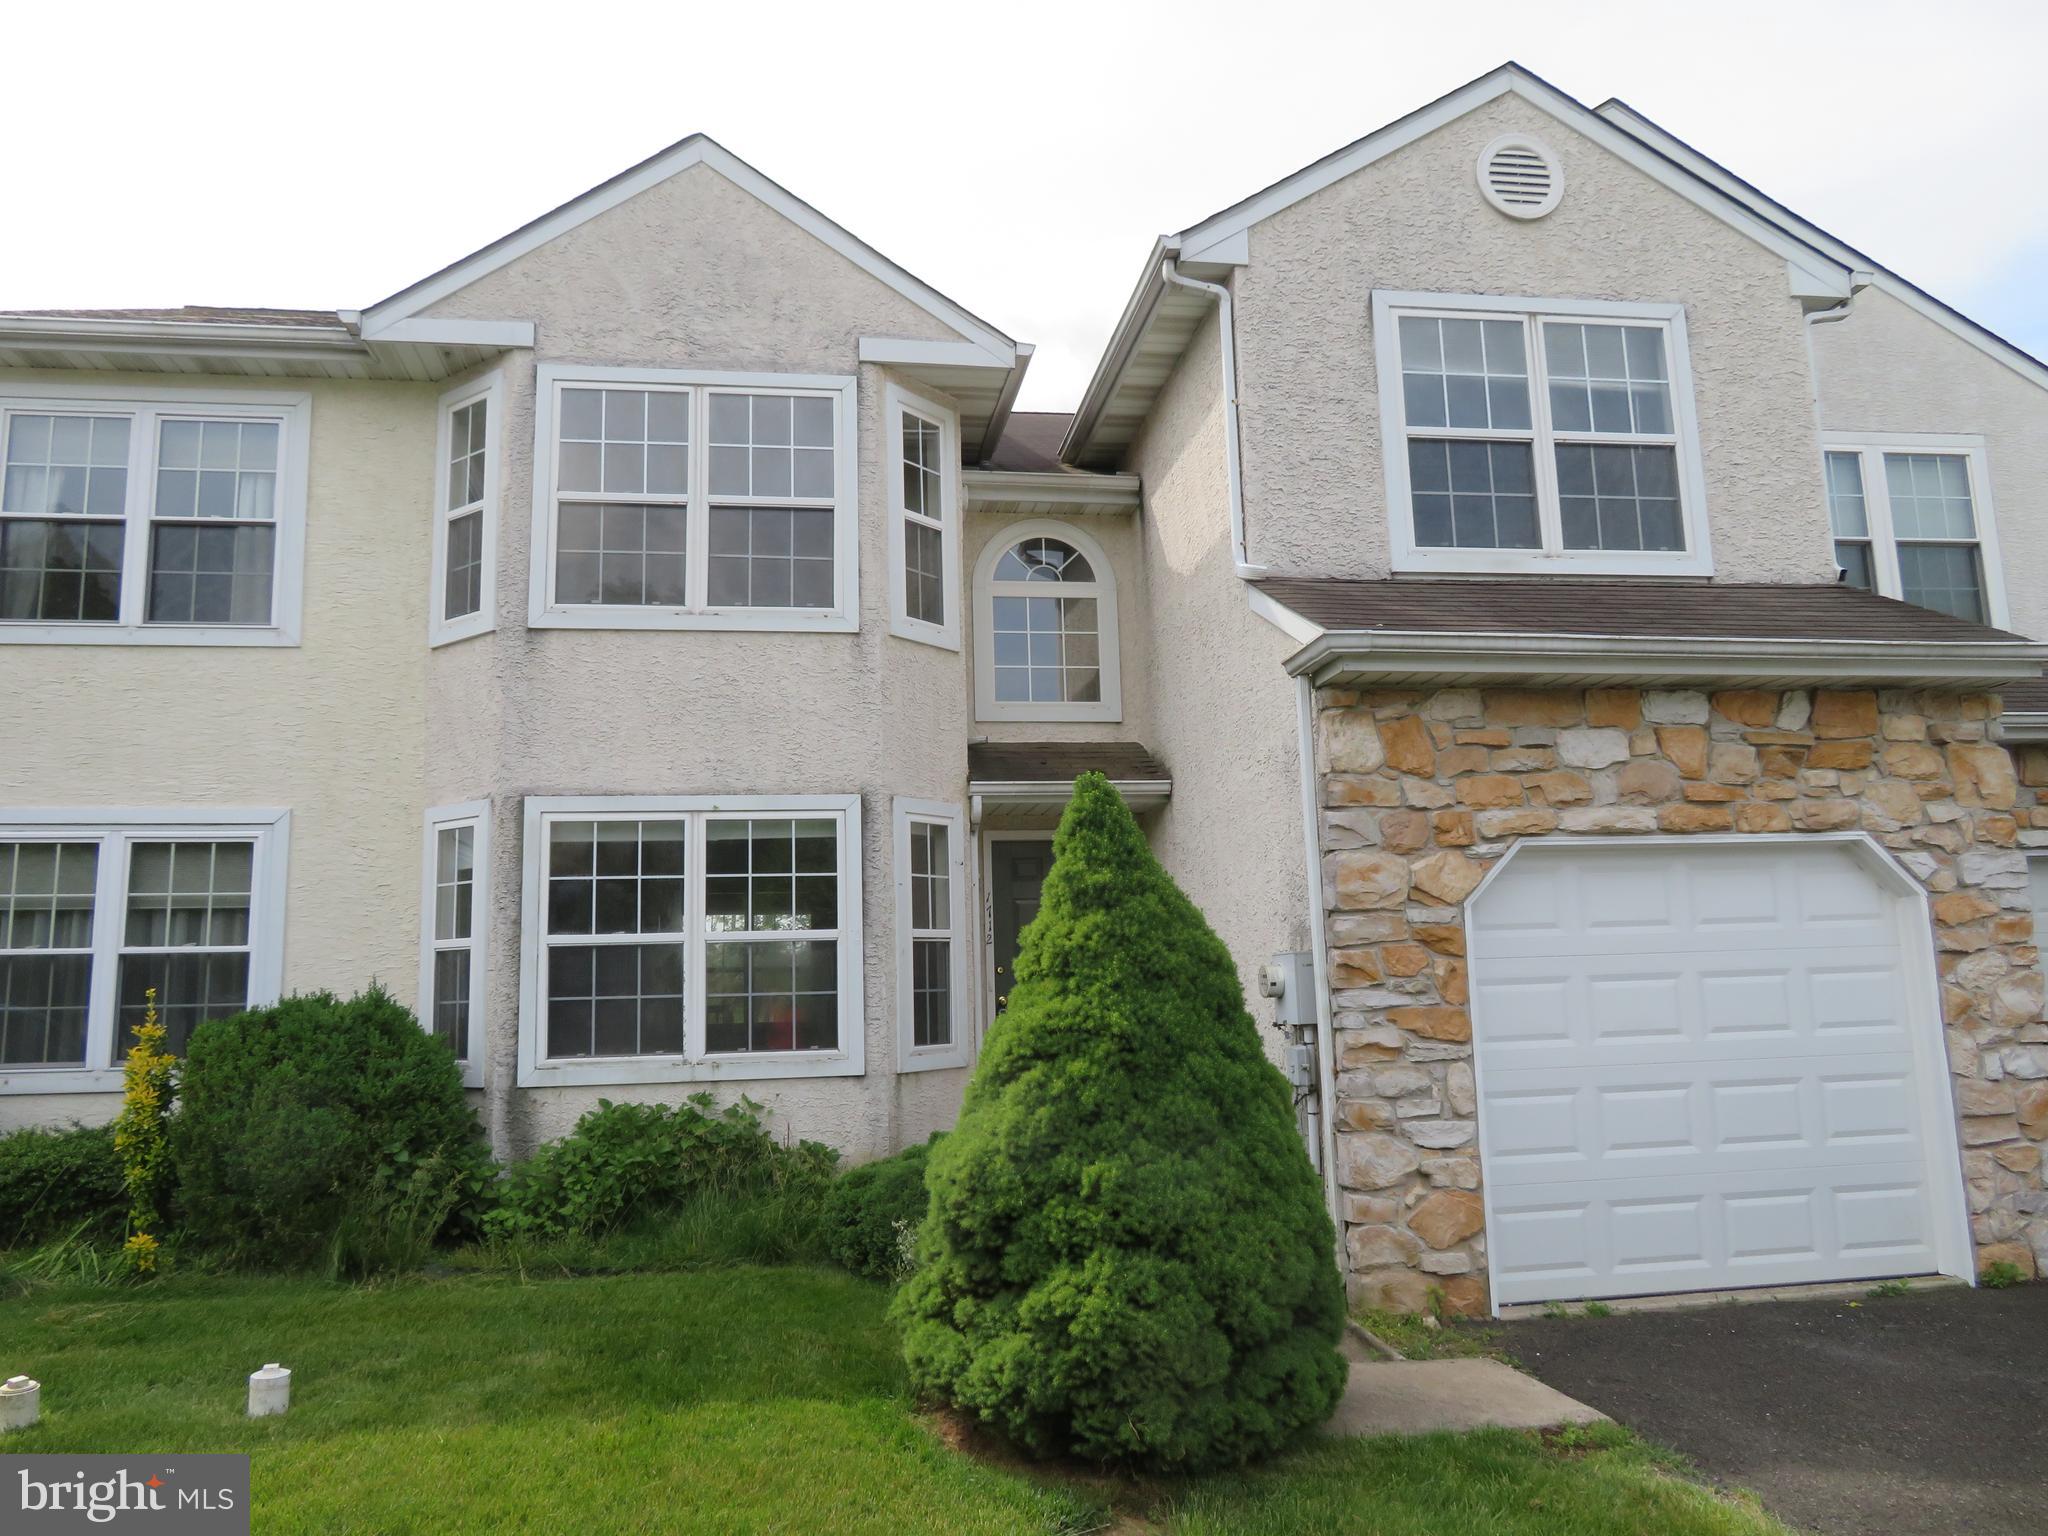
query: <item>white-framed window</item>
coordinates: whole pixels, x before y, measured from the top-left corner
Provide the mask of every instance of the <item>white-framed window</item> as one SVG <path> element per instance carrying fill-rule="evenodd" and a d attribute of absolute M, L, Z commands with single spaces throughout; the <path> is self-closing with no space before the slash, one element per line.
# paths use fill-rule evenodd
<path fill-rule="evenodd" d="M 32 393 L 0 394 L 0 643 L 295 645 L 299 640 L 304 517 L 311 403 L 308 394 L 229 389 L 125 388 L 113 395 L 86 386 L 35 385 Z"/>
<path fill-rule="evenodd" d="M 168 811 L 0 810 L 0 1094 L 119 1090 L 123 1060 L 153 988 L 171 1052 L 181 1054 L 198 1023 L 275 1001 L 281 984 L 284 876 L 290 813 L 283 811 Z"/>
<path fill-rule="evenodd" d="M 525 920 L 522 926 L 520 1083 L 605 1083 L 857 1075 L 863 1070 L 859 796 L 534 797 L 525 801 Z"/>
<path fill-rule="evenodd" d="M 905 1072 L 965 1066 L 968 1060 L 971 1030 L 966 995 L 968 933 L 965 820 L 959 805 L 897 796 L 893 804 L 896 905 L 896 976 L 899 1070 Z"/>
<path fill-rule="evenodd" d="M 496 372 L 444 394 L 439 406 L 430 600 L 430 645 L 442 645 L 495 628 L 495 563 L 499 494 L 498 444 L 503 425 L 503 377 Z"/>
<path fill-rule="evenodd" d="M 891 632 L 902 637 L 956 650 L 960 647 L 959 603 L 960 577 L 958 486 L 959 459 L 957 414 L 890 383 L 885 392 L 884 434 L 890 519 Z"/>
<path fill-rule="evenodd" d="M 1837 563 L 1849 584 L 1960 618 L 2004 628 L 2008 623 L 1984 439 L 1975 435 L 1825 433 L 1823 449 L 1830 526 Z"/>
<path fill-rule="evenodd" d="M 480 1086 L 484 1043 L 478 1025 L 486 992 L 490 841 L 490 802 L 482 800 L 432 807 L 425 813 L 421 902 L 422 928 L 418 1017 L 424 1030 L 446 1042 L 462 1067 L 465 1082 Z"/>
<path fill-rule="evenodd" d="M 1088 534 L 1069 524 L 1035 520 L 1007 525 L 982 549 L 974 579 L 976 710 L 977 719 L 1039 721 L 1113 721 L 1121 719 L 1119 637 L 1114 573 L 1101 546 Z"/>
<path fill-rule="evenodd" d="M 2033 944 L 2040 946 L 2044 938 L 2048 938 L 2048 854 L 2031 856 L 2027 863 L 2031 912 L 2033 921 Z M 2037 965 L 2048 965 L 2048 961 L 2037 961 Z M 2048 1009 L 2044 1009 L 2044 1016 L 2048 1016 Z"/>
<path fill-rule="evenodd" d="M 1373 314 L 1393 563 L 1396 569 L 1507 573 L 1708 574 L 1712 570 L 1685 317 L 1680 305 L 1486 296 L 1375 292 Z"/>
<path fill-rule="evenodd" d="M 544 363 L 537 371 L 531 624 L 540 627 L 802 630 L 852 631 L 857 628 L 857 381 L 852 377 L 575 367 Z"/>

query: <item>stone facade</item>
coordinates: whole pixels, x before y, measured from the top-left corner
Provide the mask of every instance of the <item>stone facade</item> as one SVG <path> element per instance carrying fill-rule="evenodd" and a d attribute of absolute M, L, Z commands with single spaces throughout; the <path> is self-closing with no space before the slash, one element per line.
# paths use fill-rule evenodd
<path fill-rule="evenodd" d="M 1926 888 L 1932 914 L 1971 1225 L 1980 1267 L 2000 1259 L 2048 1272 L 2048 1200 L 2041 1167 L 2048 1136 L 2048 1034 L 2030 904 L 2026 851 L 2048 844 L 2048 748 L 2009 750 L 1990 739 L 1999 704 L 1994 695 L 1877 691 L 1322 690 L 1317 698 L 1322 861 L 1335 1041 L 1337 1160 L 1352 1297 L 1361 1304 L 1416 1311 L 1432 1299 L 1459 1314 L 1486 1310 L 1486 1260 L 1462 906 L 1493 863 L 1519 839 L 1572 834 L 1773 834 L 1867 830 Z"/>

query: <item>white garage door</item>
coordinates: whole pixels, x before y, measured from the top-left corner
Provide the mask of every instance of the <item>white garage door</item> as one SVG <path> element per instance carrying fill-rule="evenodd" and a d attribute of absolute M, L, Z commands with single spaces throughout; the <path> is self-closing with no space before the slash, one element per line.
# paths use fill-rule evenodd
<path fill-rule="evenodd" d="M 1900 901 L 1869 850 L 1844 842 L 1807 839 L 1745 844 L 1526 845 L 1472 903 L 1474 1017 L 1490 1262 L 1496 1303 L 1797 1283 L 1930 1272 L 1960 1265 L 1959 1164 L 1925 974 L 1905 962 Z"/>

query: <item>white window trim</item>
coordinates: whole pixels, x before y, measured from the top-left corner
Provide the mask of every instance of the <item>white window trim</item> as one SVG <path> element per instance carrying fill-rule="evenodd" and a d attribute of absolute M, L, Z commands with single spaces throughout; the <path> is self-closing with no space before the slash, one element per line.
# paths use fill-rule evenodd
<path fill-rule="evenodd" d="M 960 606 L 960 459 L 958 412 L 890 382 L 885 389 L 883 450 L 885 502 L 889 509 L 890 634 L 953 651 L 961 649 Z M 919 416 L 940 428 L 942 576 L 946 622 L 937 626 L 908 614 L 905 519 L 913 515 L 902 505 L 902 431 L 905 414 Z"/>
<path fill-rule="evenodd" d="M 248 1007 L 273 1005 L 281 995 L 285 898 L 291 812 L 283 809 L 184 809 L 82 808 L 78 809 L 0 809 L 0 840 L 93 841 L 100 845 L 96 883 L 85 1067 L 0 1066 L 0 1095 L 117 1092 L 122 1088 L 122 1060 L 116 1057 L 118 957 L 123 948 L 130 844 L 137 841 L 246 839 L 253 842 Z"/>
<path fill-rule="evenodd" d="M 1121 629 L 1118 615 L 1116 572 L 1101 545 L 1089 534 L 1073 524 L 1053 520 L 1031 519 L 1003 525 L 989 540 L 978 556 L 973 585 L 976 719 L 1000 721 L 1069 721 L 1114 722 L 1122 720 L 1120 684 Z M 993 571 L 1003 554 L 1023 540 L 1041 537 L 1056 538 L 1081 551 L 1096 572 L 1101 700 L 1092 702 L 1006 702 L 995 698 L 993 640 Z M 1047 583 L 1040 596 L 1061 596 L 1058 584 Z"/>
<path fill-rule="evenodd" d="M 814 375 L 540 364 L 536 371 L 529 610 L 529 628 L 855 632 L 858 628 L 859 440 L 858 379 L 850 375 Z M 556 400 L 560 386 L 582 384 L 619 387 L 698 386 L 759 392 L 829 392 L 837 395 L 837 442 L 835 446 L 834 605 L 828 610 L 710 607 L 702 602 L 708 573 L 708 477 L 693 468 L 689 493 L 688 584 L 695 606 L 670 607 L 558 604 L 553 597 L 556 538 L 555 502 Z M 693 407 L 692 462 L 704 444 L 705 410 Z"/>
<path fill-rule="evenodd" d="M 421 897 L 421 955 L 416 1014 L 423 1030 L 432 1035 L 435 958 L 440 950 L 461 947 L 464 941 L 439 942 L 435 933 L 439 832 L 468 825 L 473 830 L 472 933 L 466 944 L 471 956 L 469 1037 L 467 1054 L 460 1063 L 464 1085 L 481 1088 L 486 1044 L 482 1027 L 488 975 L 491 805 L 486 799 L 430 807 L 424 815 Z"/>
<path fill-rule="evenodd" d="M 518 1085 L 522 1087 L 728 1081 L 863 1075 L 865 1068 L 865 987 L 862 957 L 861 800 L 857 795 L 745 795 L 528 797 L 524 802 Z M 550 820 L 685 814 L 708 813 L 767 817 L 836 815 L 840 820 L 840 904 L 838 936 L 839 1046 L 836 1050 L 708 1056 L 704 1053 L 704 951 L 707 943 L 700 908 L 686 908 L 685 959 L 685 1053 L 681 1058 L 544 1058 L 540 979 L 544 935 L 546 826 Z M 701 889 L 703 842 L 700 822 L 690 829 L 690 884 Z"/>
<path fill-rule="evenodd" d="M 494 371 L 443 395 L 439 403 L 433 505 L 429 614 L 429 646 L 436 647 L 495 630 L 496 607 L 495 577 L 500 503 L 500 468 L 505 390 L 502 371 Z M 479 608 L 475 613 L 451 620 L 445 618 L 448 536 L 452 520 L 446 500 L 453 417 L 457 411 L 480 400 L 486 407 L 485 479 L 482 502 L 482 563 Z"/>
<path fill-rule="evenodd" d="M 1375 291 L 1372 297 L 1374 353 L 1379 386 L 1382 458 L 1393 570 L 1509 574 L 1709 576 L 1713 570 L 1705 481 L 1689 347 L 1683 305 L 1514 296 Z M 1545 547 L 1522 552 L 1421 547 L 1414 539 L 1397 317 L 1404 312 L 1527 321 L 1533 316 L 1647 323 L 1665 328 L 1683 524 L 1688 546 L 1683 552 L 1562 550 L 1558 530 L 1560 516 L 1547 391 L 1541 387 L 1540 335 L 1532 336 L 1530 383 L 1538 514 Z M 1425 437 L 1436 429 L 1416 428 Z"/>
<path fill-rule="evenodd" d="M 968 924 L 966 827 L 963 809 L 959 804 L 898 796 L 893 800 L 898 1070 L 905 1073 L 967 1066 L 970 1056 L 971 1025 L 968 1012 L 966 952 L 972 937 Z M 948 849 L 951 1043 L 921 1047 L 914 1045 L 914 943 L 911 886 L 911 834 L 916 823 L 938 824 L 948 828 Z"/>
<path fill-rule="evenodd" d="M 0 644 L 228 646 L 298 646 L 301 638 L 304 552 L 312 398 L 309 393 L 235 389 L 37 384 L 20 394 L 0 392 L 0 416 L 44 412 L 126 415 L 135 419 L 130 434 L 120 619 L 111 623 L 0 621 Z M 158 440 L 157 418 L 163 415 L 205 415 L 215 413 L 242 419 L 272 419 L 280 426 L 271 622 L 266 625 L 145 624 Z"/>
<path fill-rule="evenodd" d="M 1856 453 L 1860 460 L 1874 574 L 1879 595 L 1904 600 L 1884 460 L 1886 452 L 1936 454 L 1963 457 L 1969 475 L 1986 609 L 1985 623 L 1994 628 L 2010 628 L 2010 623 L 1988 464 L 1987 442 L 1981 435 L 1847 432 L 1828 431 L 1822 434 L 1823 509 L 1827 522 L 1830 552 L 1835 541 L 1830 508 L 1826 505 L 1825 462 L 1828 452 Z"/>

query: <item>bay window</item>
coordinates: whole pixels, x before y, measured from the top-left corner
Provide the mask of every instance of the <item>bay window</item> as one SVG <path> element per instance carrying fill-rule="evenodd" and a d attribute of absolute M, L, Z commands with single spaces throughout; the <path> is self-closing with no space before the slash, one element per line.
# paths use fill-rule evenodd
<path fill-rule="evenodd" d="M 1381 292 L 1373 298 L 1387 489 L 1395 567 L 1402 570 L 1700 575 L 1709 570 L 1703 488 L 1683 313 L 1678 306 Z"/>
<path fill-rule="evenodd" d="M 526 912 L 520 1081 L 584 1083 L 841 1074 L 860 1071 L 859 809 L 857 796 L 529 799 Z"/>
<path fill-rule="evenodd" d="M 541 366 L 538 381 L 532 622 L 539 627 L 825 629 L 855 628 L 855 380 L 848 378 Z"/>

